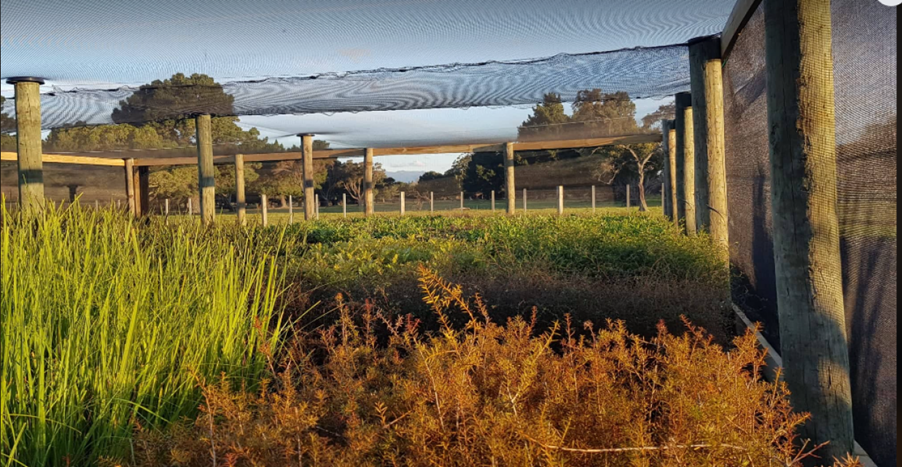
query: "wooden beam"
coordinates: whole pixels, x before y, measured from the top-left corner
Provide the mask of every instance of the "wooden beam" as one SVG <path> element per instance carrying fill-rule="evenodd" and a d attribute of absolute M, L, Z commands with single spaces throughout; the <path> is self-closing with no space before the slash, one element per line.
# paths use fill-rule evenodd
<path fill-rule="evenodd" d="M 726 60 L 741 32 L 762 1 L 760 0 L 737 0 L 721 35 L 721 57 Z"/>
<path fill-rule="evenodd" d="M 59 163 L 85 165 L 110 166 L 113 167 L 124 167 L 125 164 L 123 159 L 111 159 L 94 157 L 58 154 L 42 154 L 42 163 Z M 0 161 L 7 161 L 14 162 L 18 160 L 16 152 L 4 151 L 0 153 Z"/>

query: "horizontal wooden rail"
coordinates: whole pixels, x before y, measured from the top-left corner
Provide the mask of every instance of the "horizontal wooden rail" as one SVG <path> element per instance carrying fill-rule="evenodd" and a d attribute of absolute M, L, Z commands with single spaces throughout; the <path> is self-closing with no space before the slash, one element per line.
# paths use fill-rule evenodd
<path fill-rule="evenodd" d="M 725 26 L 721 36 L 721 56 L 723 60 L 726 60 L 741 32 L 760 4 L 761 0 L 737 0 Z"/>
<path fill-rule="evenodd" d="M 59 154 L 43 154 L 42 159 L 44 163 L 59 163 L 85 165 L 109 166 L 116 167 L 124 167 L 125 164 L 123 159 L 109 158 Z M 17 152 L 4 151 L 0 153 L 0 161 L 17 161 Z"/>
<path fill-rule="evenodd" d="M 650 134 L 550 141 L 520 142 L 513 143 L 514 151 L 529 151 L 559 149 L 571 149 L 622 144 L 633 144 L 653 142 L 660 142 L 662 135 L 655 133 Z M 373 148 L 373 156 L 416 155 L 481 152 L 503 152 L 505 143 L 496 144 L 470 144 L 380 148 Z M 124 159 L 93 157 L 77 155 L 43 154 L 43 163 L 59 163 L 112 166 L 124 167 Z M 197 165 L 197 156 L 180 157 L 135 158 L 134 167 Z M 275 153 L 244 154 L 244 163 L 257 162 L 271 162 L 289 160 L 301 160 L 302 152 L 279 152 Z M 365 150 L 361 148 L 331 149 L 314 151 L 314 159 L 330 159 L 356 157 L 364 157 Z M 214 156 L 214 164 L 234 164 L 234 155 Z M 2 152 L 2 161 L 15 161 L 17 157 L 15 152 Z"/>

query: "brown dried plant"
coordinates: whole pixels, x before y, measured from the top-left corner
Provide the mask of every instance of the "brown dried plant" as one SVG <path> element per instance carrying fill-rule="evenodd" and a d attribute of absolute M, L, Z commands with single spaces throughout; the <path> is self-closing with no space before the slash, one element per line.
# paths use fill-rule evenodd
<path fill-rule="evenodd" d="M 517 317 L 500 324 L 493 322 L 480 296 L 466 298 L 461 289 L 421 267 L 420 284 L 425 300 L 443 323 L 436 333 L 421 333 L 418 322 L 408 316 L 391 320 L 368 304 L 355 312 L 338 297 L 340 315 L 337 323 L 317 332 L 294 336 L 283 352 L 273 379 L 253 390 L 232 387 L 228 380 L 200 383 L 206 400 L 196 420 L 176 425 L 164 432 L 138 431 L 135 446 L 138 465 L 231 466 L 335 465 L 481 465 L 504 466 L 542 465 L 609 466 L 793 466 L 812 460 L 816 452 L 805 448 L 793 434 L 808 416 L 792 412 L 784 383 L 766 383 L 761 375 L 765 354 L 751 333 L 736 338 L 729 350 L 715 344 L 705 331 L 686 322 L 687 331 L 678 337 L 660 326 L 657 336 L 647 341 L 628 332 L 623 322 L 609 322 L 599 331 L 586 322 L 580 333 L 569 319 L 539 334 L 533 322 Z M 464 314 L 468 321 L 462 330 L 451 326 L 451 314 Z M 852 458 L 834 464 L 849 466 L 860 465 Z"/>

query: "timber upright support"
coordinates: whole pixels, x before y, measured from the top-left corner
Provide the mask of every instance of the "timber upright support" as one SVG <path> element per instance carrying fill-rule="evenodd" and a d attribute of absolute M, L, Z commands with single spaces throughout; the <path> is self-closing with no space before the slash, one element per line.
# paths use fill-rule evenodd
<path fill-rule="evenodd" d="M 125 165 L 124 167 L 125 175 L 126 195 L 128 211 L 131 217 L 137 217 L 136 185 L 135 181 L 134 158 L 129 158 L 124 160 Z"/>
<path fill-rule="evenodd" d="M 670 204 L 671 195 L 670 194 L 670 173 L 668 136 L 669 132 L 669 120 L 661 120 L 662 140 L 662 148 L 664 155 L 664 163 L 662 169 L 662 210 L 665 218 L 671 218 L 672 214 L 672 208 Z"/>
<path fill-rule="evenodd" d="M 592 213 L 594 214 L 596 210 L 596 186 L 592 184 L 591 189 L 591 205 Z"/>
<path fill-rule="evenodd" d="M 136 196 L 136 215 L 140 217 L 150 215 L 149 179 L 149 167 L 145 166 L 140 166 L 135 168 Z"/>
<path fill-rule="evenodd" d="M 509 142 L 505 144 L 504 166 L 505 170 L 505 190 L 507 197 L 507 214 L 514 214 L 515 210 L 516 192 L 515 183 L 514 160 L 514 150 L 513 143 Z"/>
<path fill-rule="evenodd" d="M 494 214 L 495 210 L 495 190 L 491 190 L 491 210 Z"/>
<path fill-rule="evenodd" d="M 564 188 L 561 184 L 557 188 L 557 211 L 559 216 L 562 216 L 564 211 Z"/>
<path fill-rule="evenodd" d="M 400 216 L 404 216 L 406 211 L 405 200 L 405 192 L 400 192 Z"/>
<path fill-rule="evenodd" d="M 313 147 L 313 134 L 298 134 L 302 142 L 303 187 L 304 193 L 304 217 L 305 221 L 313 220 L 316 216 L 316 206 L 314 180 Z"/>
<path fill-rule="evenodd" d="M 246 226 L 246 204 L 245 183 L 244 160 L 243 154 L 235 154 L 236 186 L 237 219 L 240 226 Z"/>
<path fill-rule="evenodd" d="M 210 225 L 214 221 L 215 213 L 215 185 L 212 140 L 212 124 L 210 115 L 206 114 L 196 116 L 196 135 L 198 159 L 198 183 L 200 198 L 200 212 L 203 225 Z"/>
<path fill-rule="evenodd" d="M 693 110 L 691 104 L 691 94 L 686 92 L 676 94 L 677 171 L 679 206 L 680 217 L 684 220 L 686 233 L 689 237 L 696 235 L 695 194 L 695 179 Z"/>
<path fill-rule="evenodd" d="M 41 110 L 39 86 L 44 83 L 44 79 L 31 77 L 10 77 L 6 83 L 13 85 L 15 90 L 15 107 L 17 128 L 16 133 L 19 204 L 21 211 L 32 211 L 41 209 L 44 202 L 44 188 L 42 162 Z"/>
<path fill-rule="evenodd" d="M 715 36 L 689 40 L 689 45 L 692 97 L 695 134 L 696 188 L 696 209 L 697 227 L 708 231 L 712 239 L 719 248 L 724 262 L 729 263 L 729 252 L 728 210 L 726 184 L 724 110 L 722 74 L 721 46 L 720 39 Z"/>
<path fill-rule="evenodd" d="M 365 218 L 374 215 L 374 206 L 375 200 L 374 193 L 373 170 L 373 148 L 366 148 L 364 158 L 364 186 Z"/>
<path fill-rule="evenodd" d="M 675 226 L 679 227 L 679 204 L 677 174 L 676 137 L 675 120 L 669 120 L 667 127 L 667 154 L 668 160 L 670 188 L 671 218 Z"/>
<path fill-rule="evenodd" d="M 817 454 L 823 459 L 841 458 L 853 450 L 853 426 L 849 355 L 844 309 L 837 203 L 837 186 L 831 13 L 830 0 L 764 0 L 767 102 L 772 188 L 773 236 L 781 350 L 792 406 L 797 411 L 811 413 L 812 418 L 801 427 L 801 438 L 812 438 L 813 445 L 829 441 Z"/>

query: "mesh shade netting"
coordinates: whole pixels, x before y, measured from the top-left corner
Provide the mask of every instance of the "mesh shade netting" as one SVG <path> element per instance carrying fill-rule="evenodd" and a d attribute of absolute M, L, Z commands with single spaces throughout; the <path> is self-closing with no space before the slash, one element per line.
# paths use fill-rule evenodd
<path fill-rule="evenodd" d="M 897 404 L 896 361 L 896 267 L 896 96 L 896 16 L 877 2 L 834 0 L 832 4 L 839 218 L 847 331 L 849 332 L 854 421 L 856 438 L 879 465 L 896 465 Z M 765 326 L 765 332 L 772 343 L 779 344 L 772 224 L 766 94 L 764 15 L 760 6 L 741 34 L 724 68 L 725 117 L 731 252 L 732 262 L 741 270 L 754 293 L 740 296 L 745 305 Z"/>

